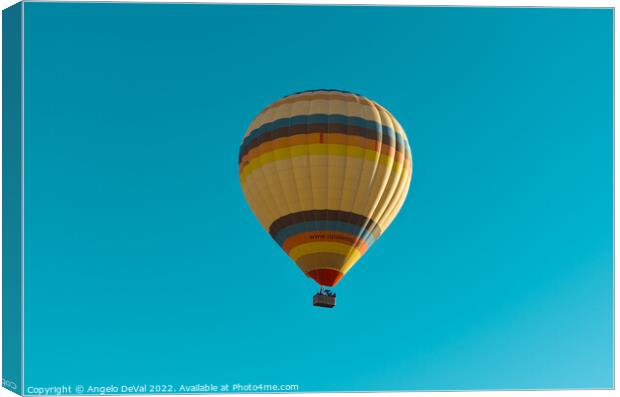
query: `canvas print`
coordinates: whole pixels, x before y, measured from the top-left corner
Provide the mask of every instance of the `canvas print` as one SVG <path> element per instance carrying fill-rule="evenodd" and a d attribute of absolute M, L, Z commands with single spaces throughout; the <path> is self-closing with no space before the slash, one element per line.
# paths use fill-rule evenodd
<path fill-rule="evenodd" d="M 3 386 L 20 395 L 160 394 L 613 389 L 613 8 L 572 8 L 365 6 L 25 2 L 3 10 Z"/>

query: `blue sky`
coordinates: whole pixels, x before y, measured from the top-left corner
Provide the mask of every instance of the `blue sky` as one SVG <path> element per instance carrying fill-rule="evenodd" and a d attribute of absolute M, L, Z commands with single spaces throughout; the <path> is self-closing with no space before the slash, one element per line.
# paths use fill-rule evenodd
<path fill-rule="evenodd" d="M 26 385 L 87 384 L 295 383 L 304 391 L 501 389 L 514 388 L 607 388 L 612 386 L 612 161 L 612 10 L 606 9 L 375 7 L 310 7 L 27 3 L 25 7 L 25 131 Z M 310 306 L 316 285 L 304 276 L 261 228 L 243 199 L 237 175 L 237 149 L 250 120 L 267 104 L 292 92 L 325 87 L 363 93 L 390 109 L 408 133 L 414 158 L 413 189 L 395 222 L 338 286 L 338 306 L 332 311 Z"/>

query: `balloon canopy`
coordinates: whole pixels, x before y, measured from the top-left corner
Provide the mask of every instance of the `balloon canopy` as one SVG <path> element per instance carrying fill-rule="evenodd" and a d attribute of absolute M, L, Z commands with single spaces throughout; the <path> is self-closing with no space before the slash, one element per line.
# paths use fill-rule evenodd
<path fill-rule="evenodd" d="M 402 127 L 389 111 L 377 103 L 360 95 L 338 90 L 323 89 L 296 93 L 285 97 L 268 106 L 253 120 L 242 141 L 239 156 L 239 172 L 243 192 L 252 210 L 264 228 L 305 274 L 322 286 L 335 286 L 392 222 L 403 204 L 410 186 L 412 170 L 412 156 L 408 140 Z"/>

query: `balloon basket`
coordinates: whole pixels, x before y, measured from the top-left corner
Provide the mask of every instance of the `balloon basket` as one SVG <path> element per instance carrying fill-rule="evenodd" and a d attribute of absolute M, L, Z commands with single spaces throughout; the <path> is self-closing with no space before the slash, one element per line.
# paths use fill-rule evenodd
<path fill-rule="evenodd" d="M 336 297 L 334 296 L 329 296 L 319 293 L 318 293 L 313 296 L 313 305 L 319 307 L 333 308 L 335 306 L 336 302 Z"/>

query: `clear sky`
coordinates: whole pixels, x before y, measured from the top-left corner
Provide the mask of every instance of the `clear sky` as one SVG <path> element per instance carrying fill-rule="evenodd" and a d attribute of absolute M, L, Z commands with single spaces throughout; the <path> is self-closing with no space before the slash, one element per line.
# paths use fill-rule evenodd
<path fill-rule="evenodd" d="M 26 3 L 25 10 L 25 237 L 26 386 L 74 384 L 292 383 L 306 391 L 546 388 L 607 388 L 612 386 L 612 9 L 552 9 L 242 6 Z M 384 105 L 399 119 L 410 139 L 414 161 L 412 189 L 399 217 L 337 287 L 338 305 L 331 311 L 310 304 L 317 285 L 304 276 L 262 229 L 243 198 L 237 174 L 238 146 L 249 123 L 264 106 L 291 92 L 326 87 L 358 92 Z"/>

